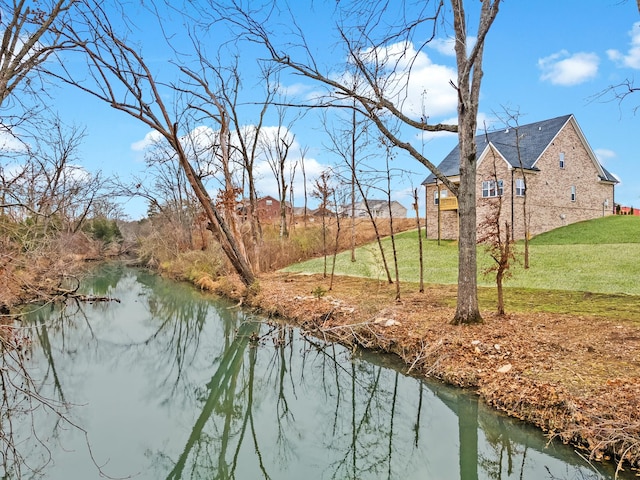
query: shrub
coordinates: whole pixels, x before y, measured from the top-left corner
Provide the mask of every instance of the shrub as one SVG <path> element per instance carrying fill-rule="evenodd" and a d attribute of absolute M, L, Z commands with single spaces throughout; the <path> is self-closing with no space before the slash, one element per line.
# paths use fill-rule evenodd
<path fill-rule="evenodd" d="M 91 234 L 94 239 L 104 241 L 102 242 L 109 243 L 121 239 L 122 235 L 118 226 L 115 220 L 109 220 L 103 217 L 97 217 L 97 218 L 90 220 L 87 224 L 85 228 L 86 231 Z"/>

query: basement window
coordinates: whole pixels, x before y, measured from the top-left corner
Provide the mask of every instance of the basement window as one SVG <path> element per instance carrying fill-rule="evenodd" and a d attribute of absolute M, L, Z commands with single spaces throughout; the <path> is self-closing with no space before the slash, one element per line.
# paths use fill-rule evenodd
<path fill-rule="evenodd" d="M 571 189 L 571 201 L 574 202 L 576 201 L 576 186 L 572 186 Z"/>

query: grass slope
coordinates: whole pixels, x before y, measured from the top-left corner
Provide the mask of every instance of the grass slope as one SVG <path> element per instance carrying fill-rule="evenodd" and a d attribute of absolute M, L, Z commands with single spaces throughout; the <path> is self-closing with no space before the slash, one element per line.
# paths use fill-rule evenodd
<path fill-rule="evenodd" d="M 589 244 L 611 245 L 640 243 L 640 217 L 632 216 L 609 216 L 587 221 L 579 222 L 538 235 L 531 240 L 532 245 L 566 245 Z"/>
<path fill-rule="evenodd" d="M 533 238 L 530 244 L 530 268 L 526 271 L 522 266 L 523 244 L 518 242 L 517 249 L 518 262 L 511 269 L 512 276 L 505 281 L 506 288 L 545 290 L 554 290 L 611 294 L 640 295 L 640 217 L 622 216 L 609 216 L 560 228 Z M 457 242 L 423 241 L 424 279 L 426 283 L 439 284 L 457 284 Z M 350 252 L 341 252 L 336 259 L 335 274 L 340 275 L 362 276 L 386 281 L 383 264 L 377 244 L 373 243 L 356 249 L 356 262 L 350 262 Z M 418 241 L 416 230 L 397 234 L 396 239 L 400 279 L 405 282 L 417 282 L 419 278 Z M 483 272 L 492 262 L 482 246 L 478 246 L 478 281 L 480 286 L 491 287 L 496 284 L 493 275 L 485 276 Z M 290 272 L 322 273 L 324 268 L 324 258 L 316 258 L 285 268 Z M 383 241 L 386 258 L 393 278 L 393 259 L 390 238 Z M 327 273 L 331 272 L 333 258 L 329 256 L 327 260 Z"/>

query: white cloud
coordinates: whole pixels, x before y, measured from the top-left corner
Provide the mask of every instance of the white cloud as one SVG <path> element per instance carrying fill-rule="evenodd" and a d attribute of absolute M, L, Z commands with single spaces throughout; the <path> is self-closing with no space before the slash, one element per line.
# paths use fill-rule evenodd
<path fill-rule="evenodd" d="M 138 152 L 143 151 L 147 148 L 157 143 L 162 138 L 161 134 L 154 130 L 152 130 L 146 134 L 144 138 L 138 141 L 131 144 L 131 149 Z"/>
<path fill-rule="evenodd" d="M 274 175 L 266 161 L 260 161 L 256 166 L 256 189 L 259 196 L 265 196 L 269 195 L 278 198 L 278 187 Z M 296 150 L 288 159 L 286 167 L 286 175 L 290 175 L 289 174 L 295 165 L 295 174 L 293 182 L 294 206 L 303 206 L 304 202 L 304 181 L 299 150 Z M 304 157 L 304 166 L 307 188 L 307 196 L 310 205 L 314 203 L 311 197 L 314 182 L 319 177 L 321 173 L 328 170 L 330 166 L 320 163 L 317 159 L 310 157 Z M 287 183 L 289 182 L 289 178 L 287 178 Z"/>
<path fill-rule="evenodd" d="M 428 43 L 428 46 L 433 49 L 444 55 L 449 56 L 455 56 L 455 39 L 450 37 L 444 38 L 435 39 Z"/>
<path fill-rule="evenodd" d="M 386 64 L 385 95 L 402 109 L 403 113 L 415 118 L 420 118 L 424 115 L 433 118 L 450 114 L 457 109 L 457 95 L 455 89 L 450 85 L 450 81 L 455 80 L 457 76 L 456 70 L 451 67 L 434 63 L 424 51 L 416 51 L 413 43 L 399 42 L 383 48 L 367 51 L 363 53 L 364 58 L 371 61 L 375 59 Z"/>
<path fill-rule="evenodd" d="M 607 161 L 613 159 L 617 156 L 615 152 L 611 150 L 607 149 L 596 149 L 594 153 L 595 153 L 599 161 L 603 164 L 607 163 Z"/>
<path fill-rule="evenodd" d="M 432 40 L 428 44 L 429 47 L 437 51 L 442 55 L 454 57 L 455 55 L 455 38 L 451 37 L 445 38 L 440 38 Z M 467 53 L 469 53 L 473 48 L 476 42 L 477 38 L 473 36 L 469 36 L 471 37 L 467 37 Z"/>
<path fill-rule="evenodd" d="M 479 112 L 477 118 L 477 127 L 476 134 L 478 135 L 493 131 L 504 126 L 502 121 L 494 116 L 490 116 L 483 112 Z"/>
<path fill-rule="evenodd" d="M 640 69 L 640 22 L 635 22 L 629 32 L 629 36 L 631 37 L 630 47 L 626 55 L 617 50 L 613 49 L 607 50 L 607 54 L 609 59 L 617 63 L 618 65 L 635 69 Z"/>
<path fill-rule="evenodd" d="M 89 182 L 93 176 L 82 166 L 78 165 L 67 165 L 63 171 L 63 176 L 66 182 L 81 183 Z"/>
<path fill-rule="evenodd" d="M 278 198 L 278 186 L 274 175 L 268 161 L 267 149 L 282 138 L 286 138 L 290 145 L 285 167 L 286 182 L 289 183 L 291 172 L 295 170 L 293 185 L 296 206 L 301 206 L 303 202 L 304 188 L 300 154 L 302 150 L 293 133 L 285 127 L 269 126 L 262 126 L 260 135 L 261 140 L 254 166 L 254 176 L 259 197 L 269 195 Z M 193 153 L 194 149 L 201 151 L 206 149 L 217 142 L 219 131 L 206 126 L 198 126 L 185 135 L 182 140 L 185 144 L 185 151 Z M 328 165 L 322 164 L 314 158 L 305 157 L 304 164 L 307 183 L 307 195 L 311 194 L 311 186 L 320 173 L 329 169 Z M 131 148 L 136 151 L 143 151 L 147 148 L 153 146 L 161 137 L 157 132 L 151 131 L 142 139 L 132 144 Z M 245 125 L 240 129 L 245 139 L 251 141 L 250 137 L 255 133 L 255 125 Z M 211 164 L 209 173 L 215 177 L 221 182 L 220 172 L 214 169 L 217 165 Z M 238 144 L 237 132 L 233 131 L 232 136 L 232 143 Z"/>
<path fill-rule="evenodd" d="M 313 100 L 323 96 L 325 94 L 314 86 L 308 84 L 300 83 L 293 83 L 295 84 L 286 85 L 280 84 L 278 87 L 278 93 L 285 98 L 300 98 L 308 100 Z"/>
<path fill-rule="evenodd" d="M 594 53 L 581 52 L 571 55 L 565 49 L 538 60 L 538 66 L 542 71 L 541 80 L 548 81 L 554 85 L 567 86 L 577 85 L 593 78 L 597 75 L 599 63 L 599 57 Z"/>
<path fill-rule="evenodd" d="M 483 112 L 479 112 L 477 118 L 477 129 L 476 133 L 477 135 L 495 130 L 496 126 L 500 122 L 495 117 L 491 117 Z M 448 138 L 457 140 L 457 133 L 445 131 L 441 131 L 437 132 L 421 132 L 416 135 L 416 139 L 428 142 L 440 138 Z M 458 125 L 458 120 L 457 115 L 440 121 L 440 123 L 448 125 Z"/>
<path fill-rule="evenodd" d="M 5 127 L 0 127 L 0 150 L 7 152 L 17 153 L 18 152 L 23 152 L 23 153 L 27 151 L 27 146 L 21 141 Z"/>

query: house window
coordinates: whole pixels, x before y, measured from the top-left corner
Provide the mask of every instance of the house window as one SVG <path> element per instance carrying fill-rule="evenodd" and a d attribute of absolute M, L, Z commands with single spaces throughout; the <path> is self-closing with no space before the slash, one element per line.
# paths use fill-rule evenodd
<path fill-rule="evenodd" d="M 576 186 L 572 186 L 571 189 L 571 201 L 574 202 L 576 201 Z"/>
<path fill-rule="evenodd" d="M 265 203 L 267 206 L 271 206 L 273 202 L 271 199 L 267 199 L 266 198 Z"/>
<path fill-rule="evenodd" d="M 440 193 L 437 189 L 435 192 L 434 190 L 434 205 L 439 205 L 439 198 L 438 193 L 439 193 L 441 198 L 446 198 L 448 195 L 448 191 L 446 190 L 440 190 Z"/>
<path fill-rule="evenodd" d="M 561 169 L 564 169 L 565 167 L 565 156 L 564 152 L 561 152 L 559 155 L 559 165 Z"/>
<path fill-rule="evenodd" d="M 482 186 L 482 197 L 484 198 L 502 196 L 503 192 L 503 180 L 497 180 L 499 181 L 492 180 L 487 181 L 483 181 Z"/>
<path fill-rule="evenodd" d="M 524 196 L 525 192 L 525 184 L 524 179 L 516 179 L 515 192 L 517 197 L 518 196 Z"/>

